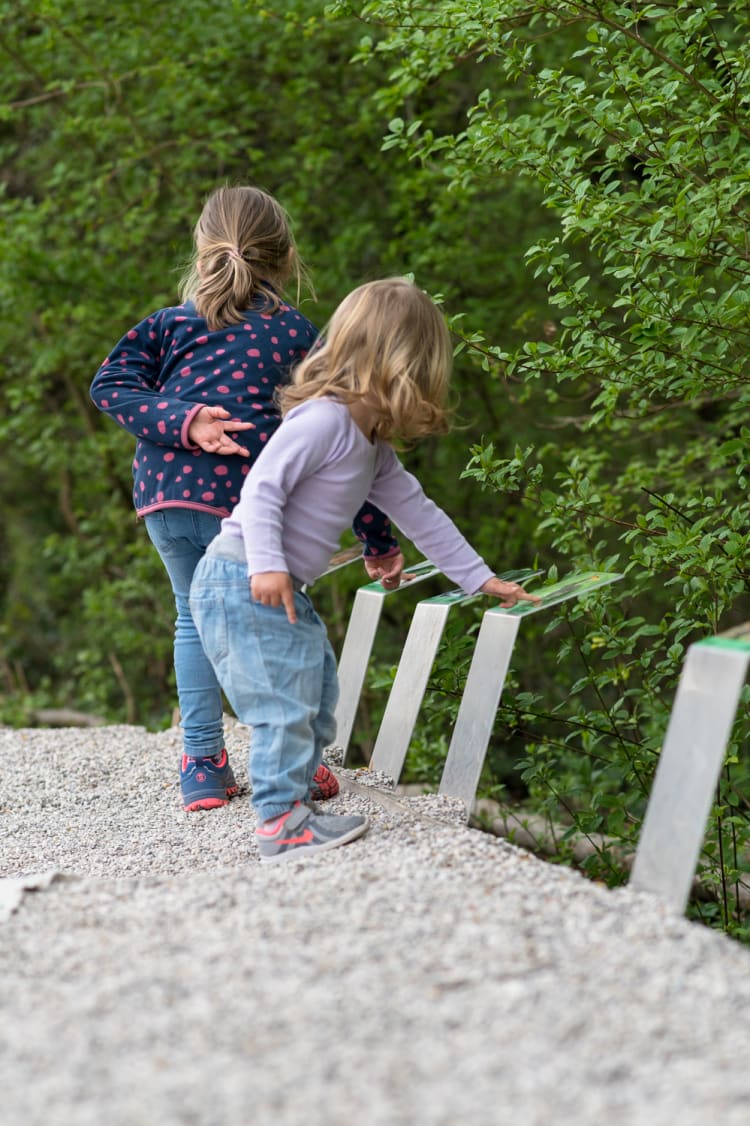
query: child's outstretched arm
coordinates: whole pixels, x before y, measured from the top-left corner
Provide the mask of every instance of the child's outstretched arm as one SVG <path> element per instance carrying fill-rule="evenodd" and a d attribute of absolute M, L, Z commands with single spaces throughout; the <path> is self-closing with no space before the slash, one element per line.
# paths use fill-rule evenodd
<path fill-rule="evenodd" d="M 492 570 L 467 541 L 447 514 L 425 495 L 418 480 L 406 471 L 391 447 L 384 445 L 380 448 L 378 470 L 368 499 L 382 508 L 428 559 L 469 594 L 483 593 L 500 598 L 503 608 L 510 608 L 520 600 L 539 602 L 539 598 L 524 591 L 519 584 L 506 582 L 492 575 Z"/>
<path fill-rule="evenodd" d="M 520 600 L 530 601 L 537 604 L 541 601 L 540 597 L 529 593 L 519 584 L 503 581 L 495 577 L 488 580 L 481 586 L 480 591 L 485 594 L 499 598 L 502 608 L 511 608 Z"/>

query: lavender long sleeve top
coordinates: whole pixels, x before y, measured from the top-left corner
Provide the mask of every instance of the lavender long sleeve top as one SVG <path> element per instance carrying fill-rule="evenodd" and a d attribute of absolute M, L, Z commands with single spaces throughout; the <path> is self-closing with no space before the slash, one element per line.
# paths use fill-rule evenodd
<path fill-rule="evenodd" d="M 337 550 L 340 537 L 366 499 L 384 511 L 427 558 L 467 593 L 475 593 L 494 574 L 441 509 L 426 496 L 416 478 L 405 470 L 391 446 L 381 440 L 369 441 L 356 424 L 346 404 L 329 398 L 309 400 L 292 409 L 254 464 L 243 485 L 238 504 L 222 524 L 221 535 L 243 539 L 249 574 L 284 570 L 306 583 L 312 583 L 326 568 L 331 554 Z"/>

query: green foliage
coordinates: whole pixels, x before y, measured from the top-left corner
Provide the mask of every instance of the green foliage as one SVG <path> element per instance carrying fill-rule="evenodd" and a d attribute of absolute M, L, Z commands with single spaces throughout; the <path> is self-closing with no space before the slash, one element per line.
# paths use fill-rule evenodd
<path fill-rule="evenodd" d="M 515 202 L 492 192 L 479 216 L 469 195 L 457 205 L 435 186 L 445 180 L 379 151 L 389 115 L 378 94 L 385 70 L 379 63 L 365 69 L 351 63 L 362 30 L 358 18 L 328 20 L 321 3 L 175 3 L 168 12 L 126 1 L 112 12 L 88 0 L 69 5 L 22 2 L 0 4 L 0 142 L 4 188 L 0 198 L 0 296 L 13 314 L 0 322 L 5 374 L 0 397 L 0 494 L 7 517 L 2 531 L 0 627 L 3 707 L 13 710 L 16 696 L 161 725 L 175 702 L 170 669 L 169 587 L 144 537 L 135 529 L 130 498 L 132 441 L 93 409 L 88 399 L 88 382 L 116 338 L 150 310 L 174 300 L 180 265 L 189 255 L 191 230 L 205 195 L 219 182 L 254 181 L 276 194 L 292 216 L 303 257 L 311 267 L 319 302 L 302 295 L 306 313 L 321 326 L 344 292 L 367 277 L 413 271 L 427 288 L 486 312 L 484 293 L 496 256 L 490 246 L 478 253 L 485 218 L 501 232 Z M 458 481 L 466 454 L 461 430 L 454 441 L 415 450 L 409 462 L 471 528 L 483 504 L 477 490 Z M 467 366 L 458 372 L 464 425 L 504 423 L 489 387 Z M 458 67 L 449 94 L 437 96 L 433 108 L 447 124 L 471 104 L 470 69 Z M 321 589 L 321 606 L 339 639 L 354 581 L 347 576 Z M 518 304 L 524 245 L 515 239 L 515 280 L 508 276 L 500 303 L 492 289 L 493 315 L 500 324 Z"/>
<path fill-rule="evenodd" d="M 154 5 L 0 1 L 0 156 L 0 295 L 9 314 L 0 323 L 5 376 L 0 394 L 0 497 L 6 517 L 0 533 L 0 715 L 15 723 L 43 704 L 62 704 L 161 726 L 172 712 L 171 603 L 166 577 L 131 513 L 129 439 L 91 408 L 87 387 L 105 352 L 127 327 L 173 296 L 202 199 L 219 182 L 255 181 L 277 195 L 290 213 L 319 298 L 303 308 L 321 326 L 344 292 L 367 277 L 408 272 L 442 301 L 456 339 L 454 436 L 410 451 L 406 461 L 497 570 L 519 565 L 623 571 L 626 579 L 608 592 L 528 621 L 498 716 L 483 787 L 547 816 L 567 862 L 581 833 L 597 845 L 586 868 L 614 884 L 625 877 L 621 857 L 637 836 L 686 646 L 748 617 L 748 313 L 749 11 L 739 0 L 674 0 L 668 5 L 544 0 L 325 0 L 208 1 Z M 744 700 L 706 842 L 701 877 L 715 902 L 694 907 L 740 935 L 745 925 L 737 904 L 748 852 L 748 712 Z M 412 777 L 437 778 L 471 646 L 472 613 L 448 633 L 409 765 Z M 351 567 L 317 594 L 335 642 L 340 642 L 357 576 Z M 388 675 L 379 668 L 363 702 L 363 721 L 375 730 Z M 404 622 L 384 614 L 386 671 L 397 660 Z"/>
<path fill-rule="evenodd" d="M 687 644 L 748 618 L 747 420 L 748 258 L 750 123 L 748 84 L 750 14 L 744 4 L 678 1 L 665 5 L 575 0 L 551 6 L 536 0 L 442 0 L 428 7 L 401 0 L 351 5 L 341 1 L 335 10 L 357 9 L 373 30 L 360 49 L 362 60 L 387 59 L 390 74 L 380 96 L 392 116 L 384 147 L 445 176 L 452 197 L 478 196 L 490 185 L 523 186 L 554 219 L 554 230 L 530 237 L 524 253 L 531 277 L 546 286 L 548 332 L 516 344 L 506 332 L 494 337 L 464 317 L 465 348 L 490 377 L 512 392 L 522 438 L 510 448 L 491 433 L 473 446 L 466 474 L 499 500 L 534 514 L 533 551 L 571 566 L 622 570 L 627 581 L 607 597 L 566 608 L 548 622 L 546 637 L 523 639 L 546 650 L 536 685 L 523 683 L 498 714 L 497 743 L 521 731 L 526 742 L 522 768 L 529 803 L 571 833 L 600 833 L 631 846 L 639 826 Z M 734 886 L 743 880 L 750 839 L 746 803 L 748 715 L 743 703 L 734 735 L 731 788 L 725 778 L 709 829 L 702 866 L 703 882 L 719 888 L 719 917 L 728 928 L 739 915 Z M 466 59 L 476 60 L 475 98 L 463 121 L 449 128 L 431 108 Z M 613 883 L 624 879 L 623 866 L 610 853 L 592 868 Z M 530 411 L 539 422 L 535 436 L 527 426 Z"/>

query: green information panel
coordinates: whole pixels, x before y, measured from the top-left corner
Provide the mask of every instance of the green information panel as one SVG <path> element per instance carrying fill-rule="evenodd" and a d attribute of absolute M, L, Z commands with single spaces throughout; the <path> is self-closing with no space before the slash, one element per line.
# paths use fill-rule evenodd
<path fill-rule="evenodd" d="M 530 591 L 541 598 L 541 602 L 537 604 L 525 601 L 517 603 L 514 607 L 506 609 L 497 606 L 492 612 L 519 617 L 533 614 L 565 601 L 583 597 L 599 588 L 623 579 L 623 574 L 607 572 L 579 572 L 546 587 Z"/>
<path fill-rule="evenodd" d="M 745 622 L 739 625 L 710 638 L 704 639 L 696 644 L 703 646 L 715 647 L 750 652 L 750 622 Z"/>

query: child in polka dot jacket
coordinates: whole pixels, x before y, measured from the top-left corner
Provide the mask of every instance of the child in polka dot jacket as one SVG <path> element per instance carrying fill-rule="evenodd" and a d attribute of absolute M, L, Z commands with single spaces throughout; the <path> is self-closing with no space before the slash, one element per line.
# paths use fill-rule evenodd
<path fill-rule="evenodd" d="M 287 215 L 275 199 L 254 186 L 226 186 L 209 195 L 194 231 L 194 254 L 181 288 L 182 305 L 157 310 L 127 332 L 102 364 L 90 387 L 95 405 L 136 438 L 133 503 L 168 573 L 176 603 L 174 662 L 183 734 L 180 782 L 184 809 L 207 809 L 224 805 L 238 790 L 224 746 L 222 695 L 213 668 L 204 654 L 187 599 L 195 568 L 239 498 L 244 477 L 281 422 L 274 395 L 319 336 L 314 325 L 279 295 L 291 277 L 300 285 L 302 274 Z M 366 504 L 354 520 L 355 533 L 365 542 L 365 565 L 371 578 L 398 579 L 404 562 L 386 516 Z M 312 796 L 320 800 L 338 792 L 337 780 L 323 763 L 312 782 Z"/>

